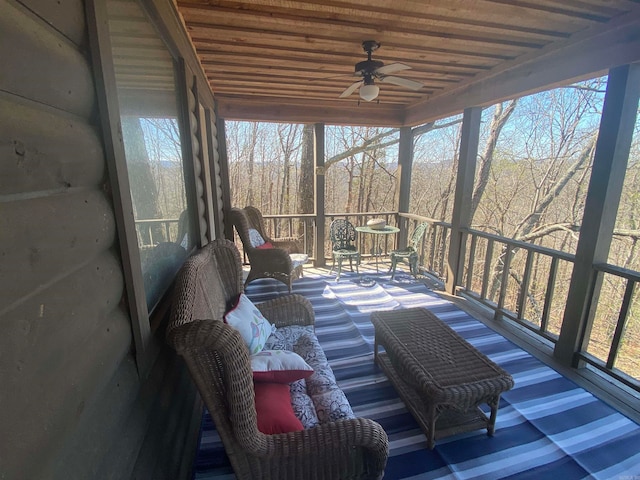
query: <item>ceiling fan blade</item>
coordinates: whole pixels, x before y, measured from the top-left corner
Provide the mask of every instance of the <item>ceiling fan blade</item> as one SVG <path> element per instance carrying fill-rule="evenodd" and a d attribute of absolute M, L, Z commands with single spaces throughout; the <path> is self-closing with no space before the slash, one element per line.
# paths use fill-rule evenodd
<path fill-rule="evenodd" d="M 380 81 L 385 83 L 389 83 L 401 86 L 408 88 L 412 90 L 418 90 L 423 87 L 423 84 L 419 82 L 399 77 L 393 76 L 385 76 L 381 78 L 380 77 Z"/>
<path fill-rule="evenodd" d="M 361 86 L 364 82 L 363 80 L 354 83 L 345 90 L 342 93 L 339 97 L 340 98 L 344 98 L 350 96 L 355 90 Z"/>
<path fill-rule="evenodd" d="M 375 74 L 381 74 L 386 75 L 390 74 L 409 69 L 411 69 L 411 67 L 405 64 L 399 63 L 395 63 L 386 65 L 376 69 Z"/>

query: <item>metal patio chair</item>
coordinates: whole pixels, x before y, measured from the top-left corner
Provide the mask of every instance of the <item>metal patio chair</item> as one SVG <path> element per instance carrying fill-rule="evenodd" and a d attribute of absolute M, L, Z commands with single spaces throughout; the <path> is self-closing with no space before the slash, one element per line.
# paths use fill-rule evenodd
<path fill-rule="evenodd" d="M 343 259 L 348 258 L 349 260 L 351 271 L 353 271 L 353 261 L 355 258 L 356 264 L 356 273 L 360 274 L 358 268 L 360 261 L 360 252 L 354 243 L 356 239 L 356 231 L 353 225 L 347 219 L 335 219 L 330 226 L 330 238 L 332 245 L 333 264 L 331 269 L 331 273 L 335 267 L 336 259 L 338 264 L 336 281 L 339 281 L 341 273 L 342 263 Z"/>
<path fill-rule="evenodd" d="M 398 261 L 407 261 L 410 266 L 410 273 L 417 279 L 419 254 L 418 253 L 419 244 L 422 240 L 429 225 L 428 222 L 423 222 L 416 227 L 411 237 L 409 245 L 403 249 L 392 250 L 390 254 L 391 266 L 388 272 L 393 272 L 390 279 L 393 280 L 395 275 Z"/>

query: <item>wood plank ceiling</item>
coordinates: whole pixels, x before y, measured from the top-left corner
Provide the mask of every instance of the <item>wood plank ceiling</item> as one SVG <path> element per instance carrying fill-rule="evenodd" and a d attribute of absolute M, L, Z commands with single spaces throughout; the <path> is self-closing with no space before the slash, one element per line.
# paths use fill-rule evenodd
<path fill-rule="evenodd" d="M 619 64 L 639 60 L 640 3 L 636 0 L 391 0 L 254 0 L 250 1 L 212 0 L 177 0 L 177 6 L 218 103 L 220 114 L 227 118 L 266 120 L 389 125 L 415 125 L 442 115 L 456 113 L 466 106 L 489 103 L 515 94 L 539 90 L 545 85 L 585 77 Z M 387 83 L 376 83 L 381 89 L 377 100 L 370 103 L 359 101 L 358 91 L 346 98 L 337 98 L 350 85 L 361 78 L 354 75 L 354 63 L 367 59 L 362 47 L 363 40 L 375 40 L 382 45 L 372 56 L 386 65 L 400 62 L 412 67 L 394 75 L 423 83 L 418 91 Z M 519 86 L 508 84 L 520 78 Z"/>

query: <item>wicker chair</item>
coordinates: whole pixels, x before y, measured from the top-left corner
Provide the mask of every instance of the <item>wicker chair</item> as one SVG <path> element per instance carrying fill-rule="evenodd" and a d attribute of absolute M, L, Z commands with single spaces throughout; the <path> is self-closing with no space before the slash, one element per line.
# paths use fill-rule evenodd
<path fill-rule="evenodd" d="M 290 254 L 303 253 L 303 248 L 299 241 L 296 237 L 283 237 L 273 238 L 269 236 L 265 228 L 264 219 L 259 209 L 252 206 L 247 206 L 243 209 L 248 219 L 250 226 L 258 231 L 264 240 L 271 243 L 274 247 L 284 249 Z"/>
<path fill-rule="evenodd" d="M 232 241 L 216 240 L 188 259 L 177 277 L 171 319 L 167 331 L 168 342 L 184 359 L 205 403 L 212 416 L 236 475 L 237 479 L 378 479 L 382 477 L 388 453 L 388 439 L 382 427 L 374 421 L 360 418 L 327 423 L 307 430 L 282 434 L 267 435 L 260 432 L 257 427 L 253 382 L 248 350 L 238 332 L 222 321 L 227 306 L 243 291 L 241 262 L 239 253 Z M 288 295 L 256 305 L 277 328 L 289 325 L 314 325 L 314 316 L 310 301 L 299 295 Z"/>
<path fill-rule="evenodd" d="M 414 278 L 417 277 L 418 269 L 418 252 L 419 244 L 422 240 L 428 227 L 428 222 L 423 222 L 416 227 L 410 240 L 410 244 L 404 249 L 392 250 L 390 254 L 391 266 L 388 272 L 393 272 L 390 279 L 393 280 L 395 275 L 398 261 L 407 260 L 410 266 L 410 271 Z"/>
<path fill-rule="evenodd" d="M 303 265 L 308 260 L 308 256 L 297 252 L 298 246 L 293 238 L 273 239 L 263 236 L 264 226 L 260 212 L 253 207 L 247 207 L 243 209 L 231 208 L 230 217 L 242 242 L 244 250 L 248 257 L 251 268 L 246 280 L 245 285 L 258 278 L 272 278 L 280 281 L 287 285 L 290 293 L 292 289 L 292 281 L 303 275 Z M 256 229 L 265 241 L 271 242 L 274 248 L 262 249 L 254 247 L 250 235 L 250 229 Z"/>
<path fill-rule="evenodd" d="M 338 265 L 336 281 L 339 281 L 341 273 L 343 259 L 347 258 L 349 259 L 351 271 L 353 271 L 353 261 L 355 258 L 356 264 L 356 272 L 359 274 L 358 266 L 360 262 L 360 252 L 354 244 L 356 237 L 356 231 L 353 225 L 347 219 L 335 219 L 330 226 L 330 240 L 332 244 L 332 250 L 333 262 L 331 272 L 335 268 L 336 260 Z"/>

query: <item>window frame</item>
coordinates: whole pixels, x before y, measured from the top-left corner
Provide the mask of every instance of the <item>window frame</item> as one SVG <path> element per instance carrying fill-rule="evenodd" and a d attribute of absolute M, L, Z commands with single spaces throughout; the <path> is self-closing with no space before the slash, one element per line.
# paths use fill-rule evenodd
<path fill-rule="evenodd" d="M 90 49 L 99 115 L 99 124 L 102 129 L 104 151 L 108 174 L 110 193 L 112 198 L 124 281 L 123 301 L 130 315 L 136 362 L 139 376 L 143 378 L 148 376 L 160 346 L 153 342 L 153 335 L 168 314 L 170 293 L 173 286 L 171 282 L 157 303 L 150 310 L 147 306 L 143 275 L 130 190 L 130 184 L 123 141 L 120 111 L 108 19 L 107 0 L 87 0 L 85 6 Z M 135 0 L 144 13 L 172 57 L 175 77 L 175 87 L 184 174 L 186 199 L 190 218 L 189 234 L 194 238 L 193 246 L 186 254 L 202 246 L 197 208 L 197 200 L 195 184 L 196 174 L 193 158 L 193 148 L 188 121 L 185 115 L 188 110 L 188 97 L 186 80 L 189 70 L 178 48 L 173 42 L 157 11 L 150 11 L 148 2 Z"/>

